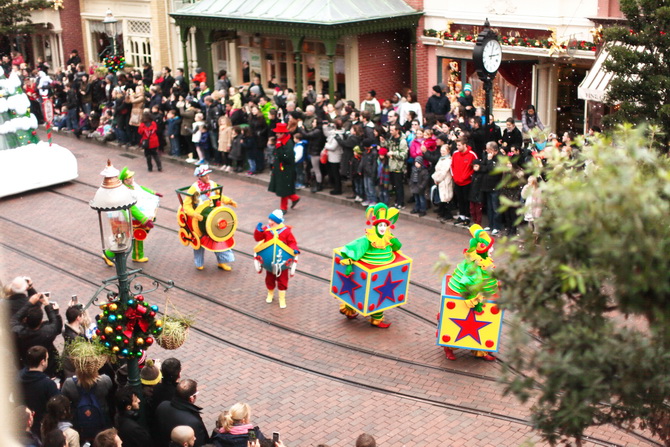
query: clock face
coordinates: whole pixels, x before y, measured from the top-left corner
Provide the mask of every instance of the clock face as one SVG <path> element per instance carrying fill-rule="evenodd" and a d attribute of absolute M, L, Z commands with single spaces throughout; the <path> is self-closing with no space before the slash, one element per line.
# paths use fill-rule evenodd
<path fill-rule="evenodd" d="M 483 66 L 486 71 L 490 73 L 495 73 L 501 65 L 502 59 L 502 49 L 500 43 L 496 40 L 489 40 L 485 45 L 482 52 Z"/>

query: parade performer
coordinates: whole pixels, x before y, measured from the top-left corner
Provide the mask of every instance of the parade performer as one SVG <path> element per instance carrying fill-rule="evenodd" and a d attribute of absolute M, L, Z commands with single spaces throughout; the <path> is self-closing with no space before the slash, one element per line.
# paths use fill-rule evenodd
<path fill-rule="evenodd" d="M 141 186 L 135 182 L 135 172 L 124 166 L 119 175 L 119 178 L 127 188 L 131 190 L 136 202 L 130 209 L 132 217 L 133 235 L 132 261 L 142 263 L 149 261 L 148 257 L 144 257 L 144 249 L 143 244 L 149 232 L 154 226 L 157 211 L 159 204 L 159 200 L 163 195 L 143 186 Z M 115 258 L 111 252 L 103 257 L 106 263 L 110 266 L 114 265 L 110 259 Z"/>
<path fill-rule="evenodd" d="M 342 301 L 339 312 L 351 319 L 356 318 L 359 312 L 369 317 L 372 325 L 379 328 L 387 328 L 392 324 L 384 321 L 384 309 L 405 304 L 411 264 L 412 260 L 399 251 L 402 244 L 391 232 L 399 216 L 399 210 L 393 207 L 389 208 L 384 202 L 368 207 L 366 211 L 367 224 L 374 226 L 366 230 L 366 234 L 335 251 L 335 263 L 331 285 L 331 294 Z M 356 308 L 346 302 L 344 298 L 348 299 Z M 346 266 L 342 273 L 339 266 Z M 356 281 L 365 281 L 363 286 Z M 357 296 L 360 290 L 361 295 Z"/>
<path fill-rule="evenodd" d="M 275 210 L 268 217 L 268 222 L 266 226 L 259 222 L 254 232 L 254 239 L 260 243 L 253 249 L 256 253 L 255 262 L 256 268 L 259 274 L 263 268 L 267 271 L 265 281 L 268 292 L 266 302 L 272 303 L 274 296 L 275 288 L 279 288 L 279 308 L 287 308 L 285 299 L 289 276 L 294 276 L 297 263 L 297 256 L 300 252 L 290 226 L 285 226 L 282 210 Z"/>
<path fill-rule="evenodd" d="M 291 210 L 295 207 L 301 199 L 295 192 L 295 186 L 296 174 L 295 163 L 294 142 L 285 123 L 277 123 L 273 131 L 276 135 L 276 141 L 274 153 L 274 159 L 268 191 L 273 192 L 281 198 L 280 203 L 281 211 L 286 215 L 289 199 L 291 202 Z"/>
<path fill-rule="evenodd" d="M 478 225 L 472 225 L 470 229 L 471 237 L 468 248 L 464 250 L 465 260 L 458 264 L 452 276 L 446 275 L 443 285 L 442 313 L 438 330 L 438 344 L 443 345 L 446 356 L 449 360 L 457 360 L 452 348 L 462 348 L 471 349 L 477 357 L 491 362 L 496 358 L 488 353 L 497 351 L 502 321 L 502 312 L 495 303 L 499 289 L 497 280 L 490 275 L 494 267 L 490 252 L 495 240 Z"/>
<path fill-rule="evenodd" d="M 222 204 L 237 208 L 237 203 L 233 200 L 221 194 L 221 190 L 218 184 L 210 179 L 209 175 L 212 171 L 208 165 L 201 165 L 195 168 L 194 174 L 198 179 L 186 192 L 182 207 L 187 216 L 194 218 L 199 222 L 203 222 L 204 216 L 196 211 L 202 204 L 209 201 L 210 207 L 219 206 Z M 194 259 L 195 265 L 198 270 L 204 270 L 204 253 L 205 249 L 215 252 L 218 268 L 227 271 L 233 270 L 231 264 L 236 259 L 232 250 L 232 241 L 218 242 L 214 240 L 205 233 L 199 239 L 199 247 L 194 249 Z"/>

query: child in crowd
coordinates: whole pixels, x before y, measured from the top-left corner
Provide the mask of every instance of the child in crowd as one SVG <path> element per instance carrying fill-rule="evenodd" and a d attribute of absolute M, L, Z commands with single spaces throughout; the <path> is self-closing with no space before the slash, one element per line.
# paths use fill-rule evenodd
<path fill-rule="evenodd" d="M 391 187 L 388 153 L 388 149 L 384 147 L 380 147 L 378 151 L 377 178 L 377 182 L 379 186 L 379 201 L 387 205 L 390 203 L 389 194 Z"/>
<path fill-rule="evenodd" d="M 353 156 L 350 161 L 351 167 L 352 185 L 354 197 L 352 198 L 356 201 L 362 201 L 362 197 L 365 195 L 364 184 L 364 176 L 360 171 L 363 152 L 360 145 L 353 146 Z M 370 201 L 369 199 L 362 202 L 363 206 L 367 206 L 366 203 Z M 376 203 L 376 199 L 373 203 L 369 203 L 369 205 Z"/>
<path fill-rule="evenodd" d="M 95 138 L 100 141 L 106 141 L 110 135 L 113 135 L 112 123 L 112 119 L 109 114 L 105 113 L 101 118 L 98 126 L 95 131 L 92 132 L 87 135 L 88 138 Z"/>
<path fill-rule="evenodd" d="M 196 146 L 196 150 L 200 158 L 197 164 L 204 164 L 207 162 L 205 154 L 209 154 L 210 146 L 211 145 L 209 131 L 206 124 L 202 124 L 199 129 L 200 137 L 199 141 Z"/>
<path fill-rule="evenodd" d="M 166 118 L 167 130 L 167 135 L 170 142 L 170 154 L 173 156 L 180 156 L 180 140 L 181 118 L 177 109 L 171 109 L 168 113 Z"/>
<path fill-rule="evenodd" d="M 66 127 L 67 123 L 68 110 L 67 106 L 63 105 L 61 108 L 60 114 L 54 117 L 53 123 L 53 127 L 58 131 L 59 131 L 64 127 Z"/>
<path fill-rule="evenodd" d="M 78 125 L 77 129 L 74 129 L 73 132 L 77 138 L 80 138 L 84 130 L 85 131 L 91 131 L 91 123 L 88 116 L 85 111 L 80 111 L 78 117 Z M 94 114 L 96 112 L 90 112 Z"/>
<path fill-rule="evenodd" d="M 375 143 L 373 139 L 364 139 L 362 143 L 364 151 L 362 155 L 359 167 L 359 171 L 362 175 L 365 195 L 365 199 L 362 203 L 364 206 L 369 205 L 373 205 L 377 203 L 376 185 L 378 176 L 378 156 Z M 357 197 L 355 201 L 362 201 L 361 197 Z"/>
<path fill-rule="evenodd" d="M 472 167 L 473 169 L 472 180 L 469 192 L 469 206 L 471 222 L 467 221 L 463 221 L 463 226 L 467 227 L 470 223 L 475 224 L 482 225 L 482 218 L 483 202 L 484 198 L 481 190 L 483 179 L 485 174 L 480 171 L 480 164 L 481 160 L 478 159 L 473 161 Z"/>
<path fill-rule="evenodd" d="M 157 134 L 159 142 L 158 150 L 162 154 L 164 150 L 165 144 L 165 133 L 166 125 L 164 113 L 160 109 L 159 105 L 153 105 L 151 108 L 151 113 L 153 121 L 157 123 Z"/>
<path fill-rule="evenodd" d="M 443 144 L 440 148 L 440 158 L 435 167 L 435 171 L 432 175 L 433 180 L 437 186 L 440 200 L 437 213 L 440 222 L 444 222 L 446 220 L 452 219 L 451 211 L 448 207 L 449 202 L 453 199 L 453 180 L 451 172 L 451 155 L 449 149 L 449 145 Z"/>
<path fill-rule="evenodd" d="M 296 174 L 295 189 L 303 189 L 305 186 L 305 171 L 304 169 L 305 155 L 307 151 L 307 140 L 303 139 L 303 135 L 299 132 L 296 132 L 293 137 L 294 141 L 295 165 Z"/>
<path fill-rule="evenodd" d="M 425 195 L 429 180 L 429 174 L 427 169 L 424 164 L 424 158 L 420 155 L 415 158 L 410 177 L 409 185 L 411 194 L 413 195 L 415 203 L 414 209 L 409 213 L 413 214 L 417 214 L 421 217 L 426 215 L 426 208 L 427 208 Z"/>
<path fill-rule="evenodd" d="M 536 220 L 540 218 L 542 213 L 542 194 L 538 182 L 538 177 L 534 176 L 529 176 L 527 183 L 523 188 L 521 192 L 521 196 L 525 201 L 525 205 L 524 220 L 528 223 L 529 227 L 535 236 L 535 244 L 537 244 L 539 232 Z"/>
<path fill-rule="evenodd" d="M 264 150 L 265 165 L 271 169 L 274 163 L 275 137 L 270 135 L 266 148 Z"/>
<path fill-rule="evenodd" d="M 230 154 L 233 138 L 233 128 L 231 119 L 225 114 L 219 118 L 218 123 L 219 128 L 218 137 L 218 152 L 221 158 L 220 160 L 221 164 L 220 169 L 229 172 L 231 170 L 229 154 Z"/>
<path fill-rule="evenodd" d="M 196 151 L 198 155 L 198 160 L 195 164 L 205 164 L 205 156 L 200 147 L 199 147 L 202 135 L 201 130 L 201 126 L 205 125 L 204 118 L 204 114 L 199 112 L 195 116 L 195 120 L 192 126 L 192 138 L 191 140 L 196 147 Z"/>

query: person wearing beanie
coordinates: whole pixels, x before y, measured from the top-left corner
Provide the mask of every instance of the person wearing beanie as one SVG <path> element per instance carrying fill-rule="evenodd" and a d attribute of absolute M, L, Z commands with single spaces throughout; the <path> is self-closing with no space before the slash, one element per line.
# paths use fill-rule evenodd
<path fill-rule="evenodd" d="M 196 211 L 199 207 L 210 200 L 210 206 L 215 207 L 223 205 L 228 205 L 237 208 L 237 203 L 230 198 L 221 194 L 221 190 L 218 184 L 210 179 L 209 175 L 212 171 L 208 165 L 200 165 L 195 168 L 194 174 L 198 180 L 190 186 L 186 192 L 182 208 L 184 213 L 190 218 L 194 218 L 199 222 L 203 221 L 204 217 L 201 213 Z M 200 238 L 200 247 L 194 250 L 194 262 L 197 270 L 204 270 L 204 253 L 205 249 L 214 252 L 216 256 L 218 268 L 225 271 L 232 271 L 231 263 L 235 261 L 235 257 L 232 249 L 234 242 L 232 237 L 222 242 L 214 240 L 205 233 Z"/>
<path fill-rule="evenodd" d="M 473 101 L 474 99 L 472 93 L 472 86 L 469 84 L 464 84 L 463 90 L 458 98 L 458 103 L 465 108 L 465 118 L 475 117 L 475 109 Z"/>
<path fill-rule="evenodd" d="M 254 239 L 259 242 L 254 250 L 257 254 L 255 261 L 257 270 L 260 274 L 261 267 L 266 270 L 265 282 L 267 290 L 266 303 L 273 303 L 275 288 L 279 289 L 279 308 L 286 308 L 286 291 L 288 286 L 289 276 L 294 276 L 297 263 L 297 257 L 300 252 L 291 227 L 284 224 L 283 212 L 275 209 L 268 217 L 268 222 L 266 226 L 259 222 L 254 232 Z M 261 256 L 261 252 L 269 253 L 268 248 L 272 251 L 264 260 Z M 285 255 L 289 259 L 284 259 Z"/>
<path fill-rule="evenodd" d="M 415 202 L 414 209 L 409 213 L 413 214 L 417 214 L 421 217 L 426 216 L 426 201 L 425 194 L 429 179 L 429 174 L 428 170 L 424 165 L 424 157 L 421 155 L 415 157 L 410 176 L 409 186 Z"/>
<path fill-rule="evenodd" d="M 450 109 L 450 105 L 449 98 L 443 93 L 442 88 L 438 85 L 432 86 L 432 95 L 428 98 L 425 109 L 427 114 L 431 113 L 440 118 L 444 118 Z"/>
<path fill-rule="evenodd" d="M 157 365 L 155 360 L 147 359 L 140 372 L 140 376 L 142 387 L 142 394 L 141 399 L 144 401 L 145 411 L 148 426 L 153 426 L 155 409 L 157 405 L 154 402 L 154 394 L 155 386 L 161 383 L 162 379 L 160 364 Z"/>

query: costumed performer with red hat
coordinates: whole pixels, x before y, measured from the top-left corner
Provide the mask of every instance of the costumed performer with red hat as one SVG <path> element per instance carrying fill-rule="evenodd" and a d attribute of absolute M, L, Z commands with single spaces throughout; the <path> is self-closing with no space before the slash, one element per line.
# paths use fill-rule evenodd
<path fill-rule="evenodd" d="M 217 183 L 210 179 L 209 175 L 212 171 L 208 165 L 201 165 L 195 168 L 194 175 L 199 179 L 187 190 L 187 194 L 183 202 L 183 208 L 185 213 L 190 217 L 195 217 L 201 221 L 204 217 L 196 213 L 195 210 L 198 206 L 207 200 L 212 200 L 218 206 L 221 204 L 228 205 L 237 208 L 237 203 L 232 199 L 213 190 L 219 186 Z M 214 241 L 204 235 L 201 239 L 203 245 L 208 244 L 208 249 L 215 252 L 218 268 L 227 271 L 233 270 L 229 263 L 235 262 L 235 257 L 231 247 L 224 243 Z M 204 253 L 205 249 L 202 245 L 199 249 L 194 249 L 194 259 L 195 265 L 198 270 L 204 270 Z"/>
<path fill-rule="evenodd" d="M 291 210 L 295 207 L 301 199 L 295 192 L 295 184 L 296 176 L 295 163 L 294 142 L 285 123 L 279 122 L 273 130 L 276 135 L 276 144 L 274 152 L 274 159 L 268 191 L 273 192 L 281 198 L 280 203 L 280 209 L 285 214 L 288 209 L 288 202 L 291 201 Z"/>
<path fill-rule="evenodd" d="M 275 288 L 279 288 L 279 308 L 286 308 L 285 296 L 290 276 L 294 276 L 297 263 L 297 256 L 300 252 L 297 243 L 290 226 L 285 226 L 282 210 L 275 210 L 268 217 L 268 222 L 266 226 L 259 222 L 254 232 L 254 239 L 259 242 L 255 250 L 258 254 L 260 250 L 268 248 L 273 252 L 269 253 L 272 262 L 267 263 L 258 255 L 255 259 L 259 273 L 261 264 L 266 270 L 266 276 L 265 281 L 268 292 L 266 302 L 272 303 L 274 296 Z M 283 259 L 285 254 L 287 258 Z"/>

